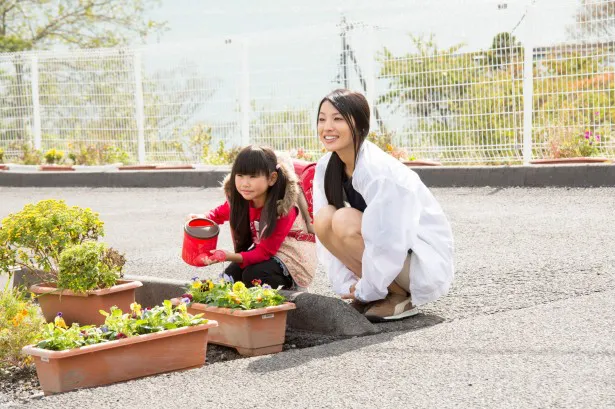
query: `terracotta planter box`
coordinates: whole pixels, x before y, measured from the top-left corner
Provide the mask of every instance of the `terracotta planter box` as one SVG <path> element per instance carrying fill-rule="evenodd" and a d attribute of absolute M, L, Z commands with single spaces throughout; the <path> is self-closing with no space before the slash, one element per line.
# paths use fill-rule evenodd
<path fill-rule="evenodd" d="M 439 166 L 443 165 L 439 162 L 430 161 L 424 160 L 415 160 L 413 161 L 404 161 L 403 163 L 406 165 L 411 167 L 416 166 Z"/>
<path fill-rule="evenodd" d="M 609 162 L 610 159 L 602 157 L 574 157 L 574 158 L 538 159 L 530 161 L 530 164 L 573 164 L 594 163 L 598 163 Z"/>
<path fill-rule="evenodd" d="M 8 170 L 10 168 L 6 165 L 1 165 L 0 163 L 0 171 Z"/>
<path fill-rule="evenodd" d="M 155 167 L 156 170 L 187 170 L 194 169 L 194 166 L 190 165 L 160 165 Z"/>
<path fill-rule="evenodd" d="M 203 313 L 205 318 L 217 321 L 220 326 L 211 330 L 208 341 L 211 343 L 235 348 L 240 355 L 247 356 L 256 356 L 277 353 L 282 351 L 285 338 L 287 311 L 297 308 L 294 303 L 287 302 L 281 305 L 252 310 L 242 310 L 214 307 L 198 303 L 192 303 L 188 308 L 189 314 L 196 314 Z M 175 306 L 180 302 L 178 298 L 171 300 Z"/>
<path fill-rule="evenodd" d="M 45 395 L 78 389 L 109 384 L 171 371 L 199 367 L 205 364 L 208 335 L 208 330 L 218 325 L 214 320 L 204 324 L 159 332 L 62 351 L 52 351 L 38 348 L 33 345 L 22 348 L 23 353 L 33 356 L 39 381 Z"/>
<path fill-rule="evenodd" d="M 117 285 L 110 288 L 90 291 L 85 294 L 76 294 L 69 290 L 58 291 L 55 284 L 44 283 L 31 286 L 30 291 L 36 294 L 42 294 L 37 298 L 46 321 L 52 322 L 58 312 L 62 312 L 66 324 L 70 326 L 74 322 L 84 325 L 88 324 L 101 325 L 105 322 L 105 317 L 99 313 L 99 310 L 109 311 L 112 306 L 116 306 L 126 312 L 130 310 L 130 304 L 135 301 L 135 289 L 144 285 L 139 281 L 120 280 Z"/>
<path fill-rule="evenodd" d="M 66 165 L 43 165 L 39 166 L 39 171 L 73 171 L 75 170 L 72 166 Z"/>
<path fill-rule="evenodd" d="M 124 166 L 120 166 L 119 165 L 118 170 L 152 170 L 156 169 L 156 165 L 126 165 Z"/>

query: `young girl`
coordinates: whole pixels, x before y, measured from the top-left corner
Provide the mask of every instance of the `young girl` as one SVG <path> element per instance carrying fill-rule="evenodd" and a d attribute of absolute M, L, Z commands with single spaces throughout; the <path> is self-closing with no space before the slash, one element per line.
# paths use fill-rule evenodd
<path fill-rule="evenodd" d="M 297 199 L 300 192 L 296 175 L 283 163 L 279 163 L 275 154 L 270 148 L 249 146 L 241 150 L 233 164 L 231 173 L 222 184 L 228 201 L 203 216 L 219 224 L 229 221 L 234 244 L 234 251 L 223 251 L 224 257 L 215 259 L 209 258 L 204 261 L 207 265 L 226 260 L 232 262 L 224 271 L 236 281 L 241 281 L 249 287 L 257 280 L 274 288 L 282 287 L 286 289 L 308 287 L 314 276 L 316 264 L 315 245 L 307 232 L 307 226 L 301 216 L 297 204 Z"/>
<path fill-rule="evenodd" d="M 318 133 L 321 141 L 329 152 L 318 161 L 314 181 L 314 226 L 317 238 L 318 259 L 327 267 L 329 277 L 335 291 L 344 298 L 353 300 L 352 305 L 372 321 L 391 320 L 410 316 L 417 312 L 416 306 L 435 300 L 447 292 L 453 278 L 453 240 L 450 226 L 439 204 L 415 172 L 365 139 L 370 127 L 370 110 L 366 98 L 361 94 L 342 89 L 331 92 L 320 103 L 318 113 Z"/>

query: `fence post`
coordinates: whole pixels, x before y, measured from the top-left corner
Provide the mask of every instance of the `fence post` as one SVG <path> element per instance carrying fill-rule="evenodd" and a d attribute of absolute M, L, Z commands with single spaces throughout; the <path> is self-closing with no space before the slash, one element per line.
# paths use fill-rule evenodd
<path fill-rule="evenodd" d="M 246 39 L 241 44 L 240 54 L 241 52 L 241 73 L 240 92 L 241 126 L 241 146 L 245 146 L 250 144 L 250 121 L 251 117 L 250 94 L 249 58 L 248 53 L 248 44 Z"/>
<path fill-rule="evenodd" d="M 526 38 L 524 42 L 524 59 L 523 82 L 523 99 L 524 103 L 523 108 L 523 161 L 524 165 L 529 165 L 532 155 L 533 133 L 533 96 L 534 92 L 533 85 L 533 64 L 534 46 L 532 25 L 533 9 L 531 3 L 527 8 L 525 21 L 526 33 Z"/>
<path fill-rule="evenodd" d="M 41 118 L 39 94 L 39 80 L 38 59 L 36 56 L 32 56 L 31 61 L 31 84 L 32 98 L 33 120 L 34 149 L 41 150 L 42 144 Z"/>
<path fill-rule="evenodd" d="M 138 162 L 141 164 L 145 163 L 146 159 L 145 145 L 144 124 L 144 100 L 143 95 L 142 72 L 141 52 L 135 51 L 133 59 L 135 86 L 135 111 L 137 130 L 138 158 Z"/>
<path fill-rule="evenodd" d="M 375 74 L 376 70 L 375 66 L 376 62 L 375 57 L 375 49 L 374 28 L 370 25 L 367 29 L 367 49 L 366 56 L 367 54 L 366 77 L 366 92 L 368 101 L 370 105 L 372 118 L 376 118 L 376 76 Z"/>

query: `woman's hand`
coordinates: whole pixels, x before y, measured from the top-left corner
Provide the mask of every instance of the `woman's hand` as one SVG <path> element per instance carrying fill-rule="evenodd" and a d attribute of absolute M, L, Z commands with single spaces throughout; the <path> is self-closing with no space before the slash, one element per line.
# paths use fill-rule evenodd
<path fill-rule="evenodd" d="M 340 297 L 343 299 L 347 299 L 356 300 L 355 293 L 355 284 L 352 284 L 350 287 L 350 292 L 349 294 L 345 294 Z"/>

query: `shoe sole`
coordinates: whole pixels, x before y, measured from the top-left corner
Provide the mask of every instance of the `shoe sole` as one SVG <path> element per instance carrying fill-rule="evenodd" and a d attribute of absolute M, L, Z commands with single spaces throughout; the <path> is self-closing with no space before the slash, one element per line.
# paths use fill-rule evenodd
<path fill-rule="evenodd" d="M 383 322 L 400 320 L 401 319 L 410 317 L 418 314 L 419 312 L 418 307 L 411 308 L 412 309 L 396 315 L 387 317 L 371 316 L 365 315 L 366 318 L 371 322 Z"/>

